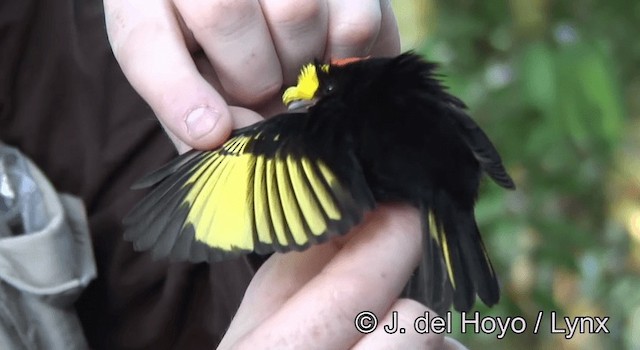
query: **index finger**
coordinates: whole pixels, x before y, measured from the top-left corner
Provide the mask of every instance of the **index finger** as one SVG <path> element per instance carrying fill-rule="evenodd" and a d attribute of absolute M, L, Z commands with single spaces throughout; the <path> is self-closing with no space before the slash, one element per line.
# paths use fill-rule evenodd
<path fill-rule="evenodd" d="M 149 1 L 142 3 L 123 0 L 105 0 L 105 15 L 108 35 L 114 54 L 127 78 L 136 90 L 152 108 L 167 131 L 188 146 L 200 149 L 211 149 L 223 142 L 229 134 L 232 125 L 228 107 L 224 100 L 216 91 L 199 73 L 184 41 L 180 27 L 172 8 L 167 1 Z"/>

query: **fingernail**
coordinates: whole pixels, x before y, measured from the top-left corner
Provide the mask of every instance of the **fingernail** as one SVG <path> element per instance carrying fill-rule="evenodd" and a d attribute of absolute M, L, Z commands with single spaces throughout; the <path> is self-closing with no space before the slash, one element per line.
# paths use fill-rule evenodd
<path fill-rule="evenodd" d="M 186 117 L 185 122 L 187 129 L 188 134 L 194 139 L 198 139 L 206 135 L 212 131 L 217 123 L 219 117 L 219 113 L 215 110 L 209 107 L 200 107 L 190 112 Z"/>

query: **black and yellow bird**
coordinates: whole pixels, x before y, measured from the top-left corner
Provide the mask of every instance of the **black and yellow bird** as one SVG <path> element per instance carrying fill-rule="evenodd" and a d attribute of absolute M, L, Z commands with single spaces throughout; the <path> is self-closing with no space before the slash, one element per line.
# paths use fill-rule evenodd
<path fill-rule="evenodd" d="M 463 102 L 446 92 L 434 72 L 436 65 L 411 52 L 395 57 L 348 60 L 330 64 L 312 63 L 302 68 L 297 85 L 286 90 L 282 98 L 290 111 L 233 132 L 229 140 L 217 149 L 209 151 L 189 151 L 140 181 L 136 187 L 155 187 L 125 218 L 125 237 L 139 250 L 151 249 L 155 256 L 211 262 L 251 252 L 262 254 L 300 250 L 346 233 L 380 202 L 404 202 L 419 208 L 425 237 L 423 260 L 405 290 L 406 294 L 438 310 L 448 309 L 452 302 L 457 310 L 466 311 L 472 308 L 476 294 L 490 307 L 500 299 L 498 281 L 483 244 L 474 218 L 474 206 L 483 170 L 501 187 L 514 188 L 514 183 L 503 167 L 500 156 L 486 135 L 466 113 Z"/>

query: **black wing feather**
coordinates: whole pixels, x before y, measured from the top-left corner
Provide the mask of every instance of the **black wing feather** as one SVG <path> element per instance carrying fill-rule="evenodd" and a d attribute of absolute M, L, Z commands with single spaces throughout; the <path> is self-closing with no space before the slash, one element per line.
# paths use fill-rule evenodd
<path fill-rule="evenodd" d="M 515 184 L 503 166 L 501 157 L 493 144 L 488 137 L 472 118 L 461 109 L 449 104 L 449 110 L 461 135 L 465 142 L 471 150 L 485 172 L 499 185 L 508 189 L 515 189 Z"/>

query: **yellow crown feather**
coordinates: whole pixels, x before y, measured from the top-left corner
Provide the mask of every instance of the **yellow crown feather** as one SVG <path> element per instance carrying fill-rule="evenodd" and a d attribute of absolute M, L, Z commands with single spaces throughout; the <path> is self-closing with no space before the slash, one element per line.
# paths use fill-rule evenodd
<path fill-rule="evenodd" d="M 284 93 L 282 98 L 285 105 L 287 105 L 294 101 L 305 100 L 309 100 L 313 99 L 319 86 L 319 81 L 316 69 L 316 64 L 310 63 L 303 66 L 298 77 L 297 85 L 288 88 Z M 330 66 L 325 64 L 320 67 L 324 72 L 328 72 Z"/>

